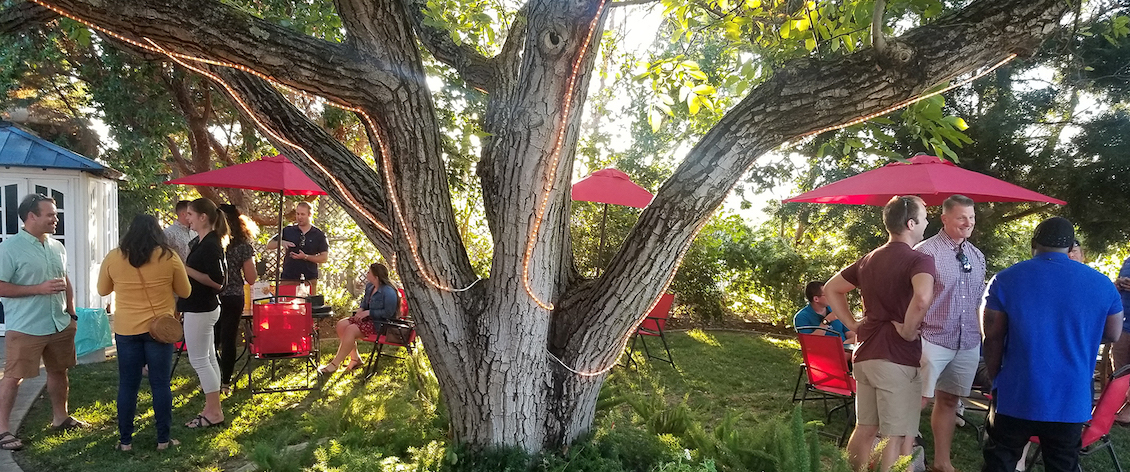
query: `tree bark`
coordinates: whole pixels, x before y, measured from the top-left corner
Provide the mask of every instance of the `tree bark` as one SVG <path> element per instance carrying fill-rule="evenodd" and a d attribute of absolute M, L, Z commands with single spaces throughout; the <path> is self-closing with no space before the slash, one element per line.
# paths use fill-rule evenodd
<path fill-rule="evenodd" d="M 1058 0 L 980 0 L 930 25 L 887 40 L 890 53 L 879 58 L 870 49 L 829 61 L 803 60 L 788 65 L 742 100 L 708 132 L 659 191 L 601 277 L 584 281 L 574 272 L 568 231 L 570 175 L 583 102 L 608 5 L 596 0 L 531 0 L 523 9 L 500 55 L 489 59 L 443 41 L 443 35 L 427 30 L 417 16 L 421 2 L 410 0 L 337 0 L 350 39 L 340 45 L 302 36 L 212 0 L 182 3 L 138 0 L 36 0 L 141 44 L 154 44 L 190 63 L 189 56 L 255 70 L 259 75 L 194 62 L 195 67 L 212 70 L 231 95 L 247 103 L 245 113 L 279 136 L 270 139 L 348 210 L 383 253 L 394 258 L 451 416 L 454 439 L 478 446 L 513 445 L 531 451 L 566 444 L 590 428 L 605 371 L 617 360 L 629 335 L 667 285 L 686 247 L 735 183 L 761 155 L 790 140 L 890 108 L 942 82 L 1015 53 L 1028 53 L 1053 31 L 1069 6 Z M 425 84 L 421 45 L 490 94 L 482 127 L 489 132 L 478 167 L 494 249 L 490 279 L 476 282 L 450 204 L 433 101 Z M 264 78 L 355 109 L 366 126 L 378 165 L 373 170 L 297 111 Z"/>

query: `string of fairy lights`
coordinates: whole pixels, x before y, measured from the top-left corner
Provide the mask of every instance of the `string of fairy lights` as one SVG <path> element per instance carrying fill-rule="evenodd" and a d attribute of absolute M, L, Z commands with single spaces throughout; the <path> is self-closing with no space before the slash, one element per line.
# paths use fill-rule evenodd
<path fill-rule="evenodd" d="M 279 142 L 303 154 L 319 173 L 334 185 L 347 204 L 384 234 L 392 237 L 393 232 L 355 199 L 342 182 L 312 156 L 304 147 L 285 138 L 261 121 L 233 88 L 217 75 L 205 69 L 191 65 L 190 62 L 230 68 L 254 75 L 278 87 L 306 97 L 314 96 L 289 86 L 257 70 L 238 64 L 195 56 L 165 49 L 149 38 L 143 37 L 143 42 L 114 32 L 40 0 L 30 0 L 36 4 L 130 45 L 166 56 L 181 66 L 207 77 L 223 87 L 258 128 Z M 535 293 L 531 283 L 530 267 L 539 232 L 546 213 L 556 178 L 567 131 L 569 117 L 573 111 L 574 90 L 583 62 L 591 48 L 589 45 L 609 0 L 601 0 L 589 25 L 582 48 L 575 58 L 566 84 L 561 113 L 550 157 L 541 185 L 541 191 L 533 223 L 528 234 L 522 265 L 523 285 L 527 295 L 542 309 L 553 311 L 554 306 L 551 302 L 543 300 Z M 325 99 L 331 105 L 361 116 L 369 128 L 376 143 L 385 182 L 397 221 L 405 221 L 392 171 L 391 157 L 381 129 L 373 118 L 361 108 L 331 99 Z M 1002 60 L 969 78 L 952 84 L 942 89 L 905 100 L 880 111 L 839 124 L 809 132 L 795 138 L 800 139 L 844 128 L 867 121 L 970 83 L 1015 59 L 1017 55 L 1011 54 Z M 631 337 L 673 282 L 674 274 L 674 270 L 666 279 L 663 288 L 617 343 L 619 355 L 614 363 L 589 371 L 577 370 L 567 364 L 546 348 L 547 355 L 569 372 L 582 377 L 595 377 L 605 374 L 618 364 Z M 429 273 L 420 256 L 418 246 L 405 224 L 399 226 L 422 279 L 435 289 L 451 292 L 467 291 L 482 279 L 477 279 L 466 287 L 455 288 Z M 693 231 L 675 259 L 675 267 L 682 262 L 694 238 L 706 223 L 705 218 Z"/>
<path fill-rule="evenodd" d="M 149 38 L 143 38 L 144 42 L 119 34 L 40 0 L 32 1 L 61 15 L 130 45 L 166 56 L 182 66 L 207 77 L 224 87 L 236 101 L 238 105 L 263 132 L 306 156 L 319 172 L 333 184 L 351 207 L 382 232 L 389 236 L 393 233 L 349 193 L 344 184 L 316 160 L 301 146 L 281 136 L 256 117 L 250 108 L 226 81 L 209 71 L 190 65 L 186 61 L 231 68 L 254 75 L 276 86 L 307 97 L 312 95 L 288 86 L 261 72 L 242 65 L 184 54 L 162 48 Z M 327 99 L 329 104 L 357 114 L 363 118 L 373 134 L 380 155 L 385 184 L 398 221 L 405 221 L 392 175 L 391 158 L 380 128 L 368 113 L 357 107 Z M 456 288 L 441 282 L 429 273 L 422 261 L 416 242 L 409 233 L 406 225 L 401 224 L 400 227 L 415 264 L 420 270 L 420 277 L 436 289 L 453 292 L 467 291 L 481 279 L 476 280 L 466 287 Z"/>
<path fill-rule="evenodd" d="M 539 206 L 534 216 L 534 220 L 527 238 L 527 242 L 522 264 L 524 289 L 530 298 L 541 308 L 552 311 L 554 306 L 551 302 L 542 300 L 534 291 L 530 279 L 530 266 L 539 231 L 547 210 L 549 199 L 552 193 L 553 184 L 557 177 L 558 167 L 570 116 L 573 110 L 574 88 L 583 62 L 587 55 L 588 51 L 597 49 L 591 46 L 591 41 L 600 19 L 604 13 L 608 0 L 601 0 L 592 19 L 589 24 L 584 42 L 580 42 L 580 50 L 573 62 L 570 74 L 568 78 L 558 126 L 549 162 L 546 168 L 546 175 L 542 183 L 542 191 L 539 201 Z"/>

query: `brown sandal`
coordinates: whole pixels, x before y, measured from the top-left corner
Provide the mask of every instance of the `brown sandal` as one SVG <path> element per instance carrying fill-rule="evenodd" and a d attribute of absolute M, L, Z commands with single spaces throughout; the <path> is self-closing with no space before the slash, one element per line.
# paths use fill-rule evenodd
<path fill-rule="evenodd" d="M 349 363 L 344 366 L 343 370 L 347 372 L 352 370 L 363 365 L 364 365 L 364 361 L 355 359 L 351 359 Z"/>
<path fill-rule="evenodd" d="M 9 431 L 7 431 L 0 434 L 0 450 L 15 451 L 21 450 L 23 446 L 22 440 Z"/>

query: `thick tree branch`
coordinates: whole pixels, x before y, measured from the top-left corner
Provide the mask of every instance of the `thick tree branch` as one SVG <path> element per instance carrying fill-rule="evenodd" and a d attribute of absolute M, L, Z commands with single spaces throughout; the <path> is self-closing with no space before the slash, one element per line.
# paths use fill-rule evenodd
<path fill-rule="evenodd" d="M 831 126 L 882 111 L 918 95 L 934 85 L 1002 60 L 1011 53 L 1028 54 L 1053 32 L 1071 6 L 1060 0 L 981 0 L 928 26 L 910 31 L 897 41 L 912 52 L 904 63 L 876 69 L 870 49 L 830 61 L 805 60 L 791 63 L 744 98 L 697 144 L 647 208 L 601 279 L 568 292 L 559 309 L 567 313 L 563 327 L 555 327 L 552 345 L 567 355 L 589 352 L 608 339 L 589 335 L 601 324 L 629 324 L 643 315 L 647 305 L 621 303 L 625 293 L 639 292 L 638 280 L 666 280 L 675 268 L 681 252 L 743 174 L 763 154 L 787 142 Z M 606 346 L 602 358 L 589 358 L 589 365 L 611 363 L 618 353 L 614 346 Z M 642 290 L 644 300 L 655 300 L 663 286 L 654 285 Z"/>
<path fill-rule="evenodd" d="M 146 37 L 165 49 L 194 57 L 234 64 L 255 70 L 291 87 L 343 102 L 357 104 L 373 101 L 395 101 L 394 89 L 401 78 L 389 72 L 397 67 L 370 57 L 363 58 L 352 48 L 299 34 L 215 0 L 202 0 L 195 2 L 149 2 L 142 0 L 119 0 L 109 3 L 98 0 L 34 0 L 54 7 L 147 46 Z"/>
<path fill-rule="evenodd" d="M 457 45 L 451 38 L 450 32 L 437 27 L 426 24 L 424 10 L 427 2 L 422 0 L 403 0 L 403 7 L 420 41 L 429 52 L 438 60 L 454 68 L 466 82 L 469 86 L 491 92 L 496 85 L 498 70 L 492 61 L 478 52 L 474 47 L 468 44 Z"/>
<path fill-rule="evenodd" d="M 394 254 L 393 238 L 376 228 L 378 223 L 393 229 L 387 208 L 387 197 L 383 183 L 367 164 L 315 123 L 310 120 L 270 84 L 250 74 L 226 68 L 212 67 L 212 71 L 231 87 L 251 109 L 252 116 L 246 117 L 253 122 L 257 120 L 271 130 L 285 136 L 287 140 L 303 147 L 309 154 L 297 151 L 294 147 L 277 139 L 268 133 L 264 133 L 274 145 L 334 198 L 357 223 L 382 254 Z M 349 199 L 371 210 L 375 220 L 359 212 Z M 319 165 L 329 172 L 318 169 Z M 240 108 L 242 114 L 248 111 Z"/>
<path fill-rule="evenodd" d="M 34 3 L 28 2 L 24 2 L 0 11 L 0 36 L 9 35 L 37 27 L 58 17 L 58 15 L 48 9 Z"/>

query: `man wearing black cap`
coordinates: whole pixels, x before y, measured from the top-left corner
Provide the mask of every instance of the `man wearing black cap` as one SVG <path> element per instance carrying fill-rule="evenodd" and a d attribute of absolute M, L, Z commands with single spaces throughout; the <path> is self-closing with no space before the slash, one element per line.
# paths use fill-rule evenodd
<path fill-rule="evenodd" d="M 1112 342 L 1118 339 L 1123 319 L 1121 299 L 1109 280 L 1099 272 L 1067 257 L 1075 238 L 1072 224 L 1064 218 L 1052 217 L 1037 226 L 1032 240 L 1033 256 L 998 273 L 989 283 L 982 305 L 983 350 L 989 377 L 993 379 L 994 399 L 988 419 L 983 471 L 1013 471 L 1029 438 L 1035 435 L 1039 438 L 1046 471 L 1078 471 L 1082 425 L 1091 418 L 1092 398 L 1091 382 L 1100 341 Z"/>

